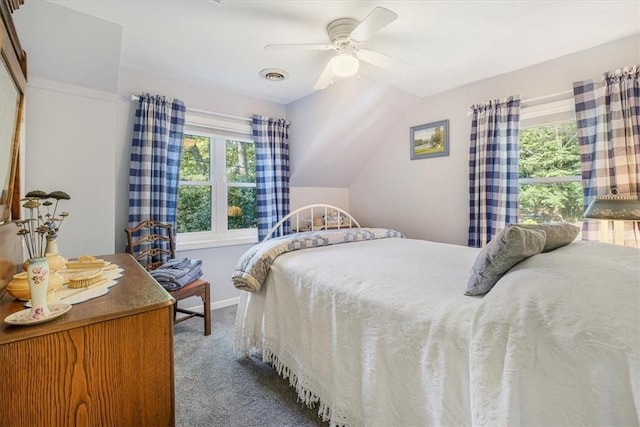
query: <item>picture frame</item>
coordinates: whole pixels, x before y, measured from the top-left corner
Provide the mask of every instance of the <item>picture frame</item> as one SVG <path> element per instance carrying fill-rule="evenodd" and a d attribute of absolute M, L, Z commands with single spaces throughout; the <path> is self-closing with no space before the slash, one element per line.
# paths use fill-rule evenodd
<path fill-rule="evenodd" d="M 411 160 L 447 156 L 449 155 L 449 120 L 447 119 L 426 124 L 410 127 L 410 152 Z"/>

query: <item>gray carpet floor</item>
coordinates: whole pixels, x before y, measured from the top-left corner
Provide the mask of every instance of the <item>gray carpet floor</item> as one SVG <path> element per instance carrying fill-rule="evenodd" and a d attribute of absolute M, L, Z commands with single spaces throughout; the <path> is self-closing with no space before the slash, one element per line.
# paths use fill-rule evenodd
<path fill-rule="evenodd" d="M 297 400 L 296 390 L 289 385 L 288 380 L 282 379 L 272 367 L 254 356 L 243 360 L 238 360 L 233 352 L 234 325 L 236 305 L 212 311 L 212 332 L 210 336 L 203 336 L 202 318 L 193 318 L 175 325 L 174 345 L 175 359 L 176 424 L 180 427 L 215 426 L 320 426 L 325 425 L 317 414 L 317 409 L 310 409 Z"/>

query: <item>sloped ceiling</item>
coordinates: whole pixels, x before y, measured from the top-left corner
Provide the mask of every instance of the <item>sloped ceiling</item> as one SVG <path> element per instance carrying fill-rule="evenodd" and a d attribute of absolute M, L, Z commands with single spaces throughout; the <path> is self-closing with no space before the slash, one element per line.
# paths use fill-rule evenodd
<path fill-rule="evenodd" d="M 381 144 L 397 144 L 397 141 L 387 139 L 387 133 L 390 129 L 385 124 L 396 123 L 411 106 L 415 96 L 364 77 L 356 80 L 339 82 L 326 90 L 287 105 L 287 118 L 292 122 L 290 137 L 295 143 L 290 144 L 291 170 L 291 184 L 295 186 L 310 187 L 316 186 L 331 187 L 347 187 L 366 164 Z"/>
<path fill-rule="evenodd" d="M 273 52 L 263 50 L 267 43 L 328 43 L 326 27 L 333 19 L 345 17 L 361 20 L 378 5 L 397 12 L 398 18 L 367 41 L 365 46 L 413 65 L 402 70 L 384 70 L 362 63 L 360 74 L 420 97 L 437 93 L 621 38 L 640 32 L 640 2 L 636 0 L 584 1 L 567 0 L 495 1 L 473 0 L 447 1 L 373 1 L 365 0 L 343 1 L 306 0 L 275 1 L 263 0 L 127 0 L 55 0 L 54 3 L 121 25 L 123 29 L 121 65 L 135 68 L 153 70 L 157 73 L 210 86 L 220 86 L 277 103 L 288 104 L 313 92 L 313 85 L 333 51 Z M 268 82 L 258 75 L 266 67 L 286 70 L 290 78 L 281 82 Z M 39 1 L 31 1 L 23 7 L 38 7 Z"/>

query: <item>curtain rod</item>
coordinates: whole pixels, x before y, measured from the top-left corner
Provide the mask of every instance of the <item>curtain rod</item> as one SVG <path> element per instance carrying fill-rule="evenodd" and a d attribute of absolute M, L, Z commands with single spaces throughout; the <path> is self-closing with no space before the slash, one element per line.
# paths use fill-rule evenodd
<path fill-rule="evenodd" d="M 567 90 L 547 95 L 539 97 L 523 100 L 521 100 L 521 107 L 526 108 L 522 104 L 532 103 L 545 100 L 546 99 L 551 99 L 555 98 L 562 97 L 565 95 L 573 94 L 573 89 L 569 89 L 571 90 Z M 473 110 L 469 109 L 468 111 L 467 109 L 467 116 L 471 116 L 473 114 Z"/>
<path fill-rule="evenodd" d="M 524 100 L 521 101 L 521 104 L 535 102 L 551 98 L 559 97 L 564 95 L 573 94 L 573 89 L 569 89 L 571 90 L 567 90 L 548 95 L 543 96 Z"/>
<path fill-rule="evenodd" d="M 209 111 L 205 110 L 197 109 L 186 107 L 186 110 L 189 112 L 216 116 L 235 120 L 251 122 L 252 120 L 251 118 L 238 116 L 219 113 Z M 139 96 L 132 94 L 131 97 L 131 101 L 135 101 L 139 100 Z"/>

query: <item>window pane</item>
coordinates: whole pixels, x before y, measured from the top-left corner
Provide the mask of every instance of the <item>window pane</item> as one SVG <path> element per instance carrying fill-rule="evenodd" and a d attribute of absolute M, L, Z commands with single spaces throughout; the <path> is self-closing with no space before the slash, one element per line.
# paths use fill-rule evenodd
<path fill-rule="evenodd" d="M 187 181 L 210 181 L 210 138 L 205 136 L 185 134 L 183 139 L 182 148 L 182 152 L 180 168 L 180 180 Z"/>
<path fill-rule="evenodd" d="M 583 218 L 583 194 L 580 178 L 580 158 L 577 137 L 576 121 L 571 121 L 524 129 L 520 132 L 519 163 L 519 178 L 545 178 L 547 182 L 539 183 L 521 183 L 519 187 L 519 197 L 520 223 L 536 223 L 562 221 L 576 224 L 580 226 Z M 564 182 L 553 182 L 554 178 L 564 177 Z M 576 182 L 567 182 L 567 177 L 575 177 Z"/>
<path fill-rule="evenodd" d="M 255 183 L 255 148 L 254 143 L 242 141 L 226 140 L 226 174 L 227 182 L 250 182 Z"/>
<path fill-rule="evenodd" d="M 580 160 L 577 139 L 576 121 L 525 129 L 520 132 L 519 163 L 519 178 L 573 176 L 580 175 Z"/>
<path fill-rule="evenodd" d="M 581 225 L 583 214 L 583 194 L 582 187 L 580 182 L 568 182 L 564 183 L 542 184 L 520 184 L 519 197 L 520 223 L 535 223 L 563 221 Z"/>
<path fill-rule="evenodd" d="M 228 229 L 238 229 L 257 228 L 256 213 L 256 189 L 251 187 L 229 187 L 228 192 Z"/>
<path fill-rule="evenodd" d="M 178 196 L 177 222 L 178 228 L 178 233 L 190 232 L 211 231 L 211 201 L 212 199 L 211 186 L 207 185 L 189 186 L 184 185 L 179 187 Z"/>

